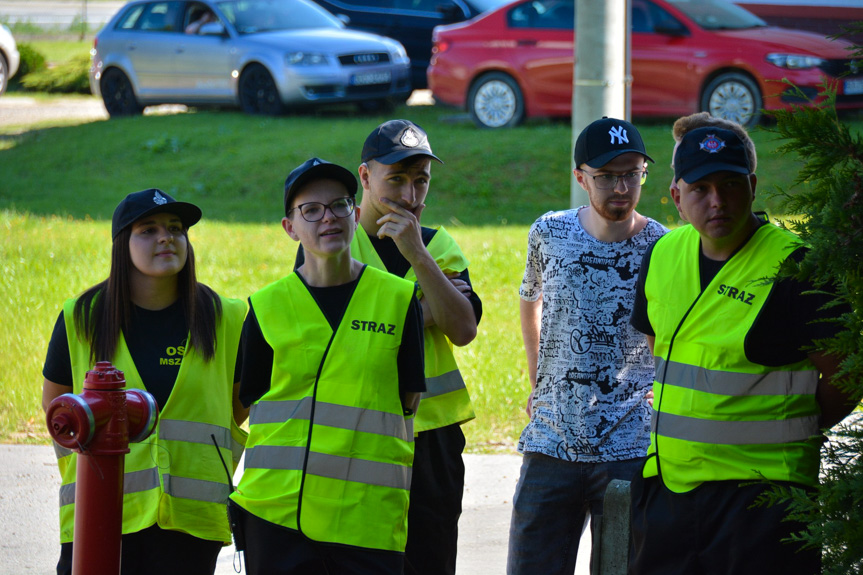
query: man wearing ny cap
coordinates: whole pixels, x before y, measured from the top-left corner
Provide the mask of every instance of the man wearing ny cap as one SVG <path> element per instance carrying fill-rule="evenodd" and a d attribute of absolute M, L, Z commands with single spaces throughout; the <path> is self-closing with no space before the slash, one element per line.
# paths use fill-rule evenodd
<path fill-rule="evenodd" d="M 751 574 L 778 573 L 808 575 L 820 572 L 820 551 L 782 541 L 806 526 L 786 519 L 786 505 L 755 506 L 756 500 L 772 483 L 805 489 L 817 484 L 821 430 L 837 423 L 853 410 L 853 403 L 831 383 L 840 359 L 810 350 L 814 339 L 833 336 L 836 327 L 819 321 L 842 312 L 820 309 L 830 296 L 808 293 L 814 286 L 788 279 L 769 281 L 784 260 L 801 257 L 804 249 L 795 235 L 767 222 L 752 211 L 757 181 L 744 140 L 734 131 L 715 126 L 695 128 L 683 135 L 674 154 L 675 183 L 670 192 L 682 219 L 689 223 L 660 238 L 643 257 L 631 324 L 647 336 L 656 360 L 651 443 L 643 470 L 632 481 L 632 541 L 630 573 L 671 575 L 684 573 Z"/>
<path fill-rule="evenodd" d="M 290 172 L 285 184 L 283 229 L 304 247 L 305 261 L 294 272 L 252 294 L 242 338 L 243 365 L 239 398 L 251 411 L 244 475 L 230 501 L 246 539 L 246 573 L 262 575 L 279 574 L 402 575 L 413 448 L 413 418 L 424 384 L 421 314 L 413 283 L 365 265 L 351 257 L 350 245 L 360 217 L 353 203 L 358 183 L 350 170 L 313 157 Z"/>
<path fill-rule="evenodd" d="M 627 325 L 638 267 L 646 247 L 668 230 L 635 211 L 647 173 L 647 161 L 652 161 L 636 128 L 626 121 L 603 117 L 587 126 L 578 137 L 575 149 L 575 176 L 591 200 L 587 206 L 544 214 L 529 231 L 527 263 L 519 294 L 523 338 L 528 362 L 531 391 L 527 401 L 528 423 L 517 446 L 524 457 L 513 503 L 507 572 L 513 575 L 570 575 L 574 572 L 580 540 L 588 515 L 595 529 L 607 484 L 613 479 L 629 479 L 640 468 L 649 438 L 649 409 L 645 398 L 653 379 L 653 366 L 645 337 Z"/>

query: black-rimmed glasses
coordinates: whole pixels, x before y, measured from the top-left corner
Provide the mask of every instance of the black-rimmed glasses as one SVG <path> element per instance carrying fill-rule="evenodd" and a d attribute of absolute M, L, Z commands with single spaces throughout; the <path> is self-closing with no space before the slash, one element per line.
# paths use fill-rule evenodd
<path fill-rule="evenodd" d="M 604 190 L 611 190 L 615 188 L 619 180 L 622 180 L 625 186 L 629 189 L 643 185 L 648 174 L 648 170 L 644 170 L 632 172 L 623 175 L 601 174 L 594 175 L 584 170 L 579 170 L 583 173 L 593 178 L 597 189 Z"/>
<path fill-rule="evenodd" d="M 291 211 L 298 210 L 305 221 L 312 223 L 323 219 L 327 208 L 336 218 L 344 218 L 349 216 L 353 213 L 355 205 L 354 199 L 350 197 L 339 198 L 327 204 L 316 202 L 308 202 L 295 206 Z"/>

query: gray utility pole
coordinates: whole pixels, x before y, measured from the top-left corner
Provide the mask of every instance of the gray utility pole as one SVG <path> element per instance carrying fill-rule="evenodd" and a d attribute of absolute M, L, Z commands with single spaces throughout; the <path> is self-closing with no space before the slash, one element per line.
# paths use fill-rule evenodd
<path fill-rule="evenodd" d="M 605 116 L 630 121 L 631 102 L 630 89 L 632 81 L 630 63 L 631 44 L 630 23 L 630 0 L 575 0 L 575 68 L 573 78 L 571 160 L 578 134 L 590 123 Z M 574 208 L 588 203 L 588 196 L 572 174 L 571 179 L 570 207 Z M 572 160 L 572 169 L 576 167 Z"/>

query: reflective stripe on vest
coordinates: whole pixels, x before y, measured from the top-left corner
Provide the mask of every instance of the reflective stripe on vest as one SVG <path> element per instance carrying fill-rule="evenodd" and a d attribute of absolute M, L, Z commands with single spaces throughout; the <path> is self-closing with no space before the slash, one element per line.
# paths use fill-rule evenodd
<path fill-rule="evenodd" d="M 800 242 L 795 236 L 770 224 L 762 225 L 740 250 L 727 261 L 705 289 L 701 290 L 699 262 L 700 236 L 692 226 L 681 227 L 660 238 L 654 245 L 645 281 L 648 317 L 656 335 L 654 352 L 657 357 L 650 445 L 644 477 L 660 475 L 667 488 L 684 493 L 707 481 L 738 480 L 771 480 L 813 484 L 817 481 L 819 454 L 819 410 L 815 397 L 819 373 L 808 360 L 789 365 L 774 367 L 752 363 L 746 356 L 745 341 L 769 297 L 774 284 L 764 281 Z"/>
<path fill-rule="evenodd" d="M 745 373 L 709 370 L 701 367 L 671 361 L 666 363 L 662 357 L 655 357 L 656 380 L 660 383 L 672 383 L 678 387 L 709 393 L 732 396 L 757 395 L 808 395 L 815 394 L 818 378 L 818 372 L 814 370 L 798 371 L 775 371 L 764 373 Z M 664 379 L 661 374 L 665 374 Z"/>
<path fill-rule="evenodd" d="M 229 486 L 225 483 L 216 482 L 184 477 L 173 476 L 168 474 L 163 474 L 163 483 L 165 493 L 175 497 L 199 501 L 226 504 L 230 492 Z"/>
<path fill-rule="evenodd" d="M 235 466 L 240 462 L 244 449 L 244 445 L 234 439 L 230 429 L 216 425 L 198 422 L 179 420 L 161 420 L 159 427 L 159 438 L 164 440 L 181 441 L 204 444 L 213 446 L 213 435 L 219 448 L 231 450 Z"/>
<path fill-rule="evenodd" d="M 142 492 L 160 487 L 158 472 L 157 468 L 154 467 L 149 469 L 124 473 L 123 494 Z M 75 496 L 76 482 L 61 485 L 60 492 L 60 506 L 75 504 Z"/>
<path fill-rule="evenodd" d="M 413 442 L 413 419 L 406 420 L 402 415 L 329 403 L 318 402 L 315 407 L 315 424 L 394 437 L 409 442 Z M 313 401 L 310 396 L 301 400 L 287 401 L 261 401 L 254 404 L 250 411 L 250 424 L 280 423 L 291 419 L 310 420 Z"/>
<path fill-rule="evenodd" d="M 352 458 L 320 453 L 310 452 L 305 473 L 328 478 L 399 489 L 409 490 L 411 481 L 411 468 L 406 466 Z M 290 446 L 268 446 L 262 445 L 248 449 L 244 464 L 247 469 L 260 468 L 265 469 L 302 470 L 306 448 Z"/>
<path fill-rule="evenodd" d="M 452 352 L 452 345 L 437 325 L 425 327 L 425 370 L 427 391 L 422 394 L 414 425 L 415 432 L 420 432 L 465 422 L 475 418 L 469 394 Z M 460 273 L 468 268 L 468 261 L 453 238 L 441 225 L 426 247 L 442 271 Z M 351 257 L 385 272 L 386 267 L 371 242 L 365 230 L 359 225 L 351 245 Z M 404 278 L 413 282 L 417 281 L 415 273 L 411 267 Z M 421 291 L 416 296 L 421 298 Z"/>

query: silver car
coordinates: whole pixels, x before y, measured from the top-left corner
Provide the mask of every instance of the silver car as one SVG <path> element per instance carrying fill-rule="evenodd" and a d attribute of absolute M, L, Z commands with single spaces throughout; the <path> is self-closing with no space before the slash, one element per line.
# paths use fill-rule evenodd
<path fill-rule="evenodd" d="M 91 91 L 102 98 L 111 117 L 138 114 L 148 105 L 171 103 L 191 105 L 239 105 L 246 113 L 276 115 L 288 108 L 353 101 L 372 108 L 408 98 L 410 91 L 410 62 L 402 45 L 398 41 L 371 34 L 345 29 L 343 22 L 308 0 L 230 0 L 196 1 L 134 0 L 123 7 L 95 37 L 90 74 Z"/>
<path fill-rule="evenodd" d="M 9 81 L 17 72 L 19 65 L 20 57 L 16 43 L 9 29 L 4 25 L 0 23 L 0 96 L 6 91 Z"/>

